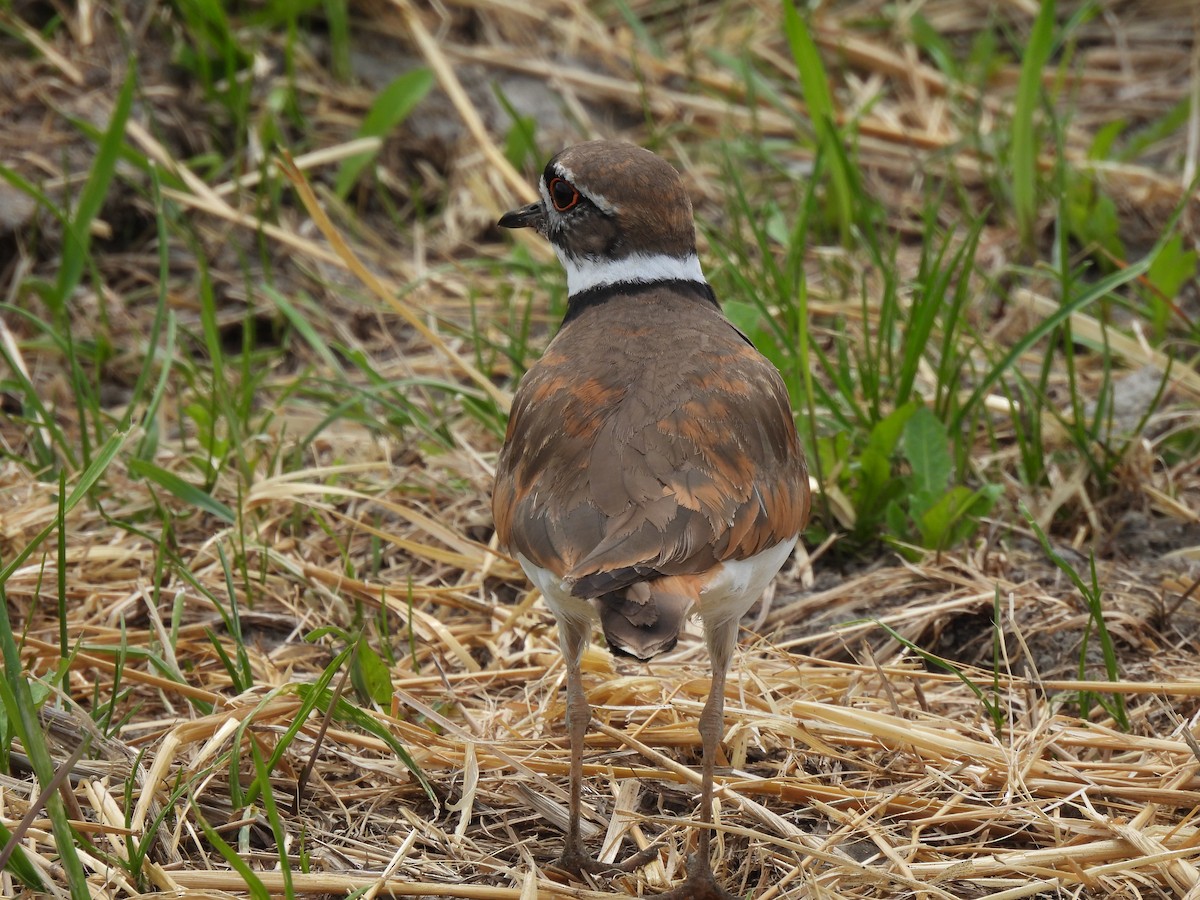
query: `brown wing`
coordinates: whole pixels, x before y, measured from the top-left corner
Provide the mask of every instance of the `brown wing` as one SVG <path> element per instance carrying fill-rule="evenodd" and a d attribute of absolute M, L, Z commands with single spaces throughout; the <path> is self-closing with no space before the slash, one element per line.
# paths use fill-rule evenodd
<path fill-rule="evenodd" d="M 744 559 L 798 534 L 807 519 L 809 500 L 807 475 L 782 380 L 776 370 L 712 307 L 669 290 L 613 299 L 572 319 L 520 385 L 497 471 L 493 510 L 500 542 L 538 565 L 575 582 L 576 595 L 596 597 L 651 578 L 704 572 L 725 559 Z"/>

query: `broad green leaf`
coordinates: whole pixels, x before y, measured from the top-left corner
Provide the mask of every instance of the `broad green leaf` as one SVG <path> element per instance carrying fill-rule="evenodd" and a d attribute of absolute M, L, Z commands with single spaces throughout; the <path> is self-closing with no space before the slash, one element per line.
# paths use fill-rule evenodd
<path fill-rule="evenodd" d="M 367 113 L 358 131 L 358 137 L 384 137 L 408 117 L 412 110 L 428 93 L 434 83 L 434 77 L 427 68 L 418 68 L 396 78 L 379 93 Z M 365 167 L 373 161 L 378 151 L 372 150 L 346 158 L 340 166 L 335 183 L 336 196 L 344 198 L 354 186 Z"/>
<path fill-rule="evenodd" d="M 911 466 L 913 478 L 913 494 L 910 504 L 910 511 L 914 519 L 919 521 L 924 513 L 946 489 L 953 474 L 953 464 L 949 449 L 949 436 L 943 423 L 926 407 L 922 406 L 909 417 L 904 428 L 904 454 Z"/>
<path fill-rule="evenodd" d="M 962 541 L 974 531 L 980 518 L 990 512 L 1003 490 L 1000 485 L 988 485 L 976 492 L 960 485 L 952 488 L 940 497 L 917 521 L 922 544 L 931 549 L 944 549 Z"/>
<path fill-rule="evenodd" d="M 952 82 L 959 82 L 963 80 L 961 71 L 950 43 L 938 32 L 933 27 L 921 13 L 917 12 L 908 20 L 912 38 L 919 49 L 926 53 L 943 73 L 949 76 Z"/>
<path fill-rule="evenodd" d="M 368 698 L 382 707 L 387 708 L 392 696 L 392 683 L 390 670 L 379 655 L 370 645 L 364 636 L 359 636 L 358 651 L 351 668 L 351 681 L 362 698 Z"/>
<path fill-rule="evenodd" d="M 759 351 L 781 370 L 785 368 L 787 361 L 774 335 L 766 325 L 762 309 L 756 304 L 742 301 L 730 300 L 721 305 L 729 321 L 749 339 Z"/>
<path fill-rule="evenodd" d="M 909 534 L 911 530 L 911 519 L 903 506 L 897 499 L 892 499 L 886 506 L 884 514 L 884 522 L 889 535 L 899 537 Z"/>
<path fill-rule="evenodd" d="M 1196 251 L 1184 248 L 1182 234 L 1176 233 L 1169 238 L 1154 257 L 1147 273 L 1147 279 L 1169 300 L 1174 300 L 1182 287 L 1196 277 L 1198 257 Z"/>
<path fill-rule="evenodd" d="M 1114 144 L 1126 128 L 1128 123 L 1123 119 L 1116 119 L 1100 127 L 1095 134 L 1088 152 L 1088 158 L 1094 160 L 1107 160 L 1111 155 Z"/>
<path fill-rule="evenodd" d="M 916 407 L 907 405 L 896 410 L 875 424 L 862 451 L 853 466 L 857 476 L 851 495 L 854 506 L 860 517 L 868 519 L 882 511 L 887 501 L 896 494 L 893 473 L 893 459 L 905 421 Z"/>

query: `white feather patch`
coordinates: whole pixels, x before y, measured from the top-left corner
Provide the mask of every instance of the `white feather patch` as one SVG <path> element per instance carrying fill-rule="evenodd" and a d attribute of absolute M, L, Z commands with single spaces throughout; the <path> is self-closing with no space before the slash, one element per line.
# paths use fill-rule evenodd
<path fill-rule="evenodd" d="M 768 585 L 789 558 L 798 540 L 797 536 L 766 549 L 751 557 L 740 560 L 727 560 L 722 563 L 720 573 L 701 591 L 699 612 L 705 623 L 706 631 L 726 621 L 740 619 L 762 594 Z"/>
<path fill-rule="evenodd" d="M 706 630 L 733 619 L 739 619 L 753 605 L 790 556 L 798 540 L 797 535 L 746 559 L 724 561 L 715 576 L 700 592 L 698 612 L 705 623 Z M 557 619 L 567 619 L 579 627 L 599 621 L 598 612 L 590 600 L 573 596 L 568 586 L 557 576 L 518 553 L 517 560 L 531 582 L 538 588 Z"/>
<path fill-rule="evenodd" d="M 672 280 L 690 281 L 704 284 L 706 281 L 697 256 L 693 254 L 681 257 L 664 254 L 648 254 L 634 253 L 618 259 L 573 258 L 556 246 L 555 250 L 567 275 L 568 295 L 573 296 L 588 290 L 625 283 L 633 284 Z"/>

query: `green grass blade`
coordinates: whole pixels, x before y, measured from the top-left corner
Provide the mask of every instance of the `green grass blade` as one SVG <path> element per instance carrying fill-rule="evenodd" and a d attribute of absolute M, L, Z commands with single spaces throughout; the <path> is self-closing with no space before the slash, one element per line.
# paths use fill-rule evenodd
<path fill-rule="evenodd" d="M 355 644 L 351 643 L 338 654 L 324 669 L 316 681 L 311 684 L 312 690 L 298 693 L 302 703 L 293 716 L 291 725 L 277 740 L 271 755 L 266 762 L 266 771 L 269 773 L 275 770 L 299 731 L 305 726 L 320 700 L 331 696 L 326 689 L 333 678 L 341 669 L 355 649 Z M 253 802 L 262 786 L 257 781 L 249 786 L 246 793 L 246 802 Z M 247 725 L 254 720 L 249 716 L 246 720 Z"/>
<path fill-rule="evenodd" d="M 124 142 L 124 131 L 132 108 L 137 68 L 131 64 L 124 83 L 113 106 L 108 125 L 100 141 L 90 173 L 64 235 L 62 255 L 54 294 L 59 304 L 65 304 L 81 279 L 87 261 L 90 242 L 90 228 L 108 194 Z"/>
<path fill-rule="evenodd" d="M 964 240 L 946 264 L 945 258 L 953 239 L 947 235 L 928 272 L 924 272 L 919 291 L 914 297 L 905 329 L 896 403 L 903 403 L 909 401 L 919 371 L 922 356 L 928 352 L 928 346 L 936 324 L 940 317 L 944 335 L 942 361 L 944 363 L 951 345 L 950 337 L 960 332 L 961 322 L 960 317 L 962 301 L 947 301 L 947 295 L 951 296 L 952 284 L 969 284 L 985 216 L 977 216 Z M 931 224 L 926 230 L 926 241 L 932 239 Z M 944 386 L 939 378 L 938 389 L 941 394 Z"/>
<path fill-rule="evenodd" d="M 283 883 L 283 896 L 289 898 L 294 896 L 291 867 L 288 852 L 288 832 L 283 823 L 270 780 L 271 771 L 263 759 L 257 740 L 252 739 L 248 741 L 258 782 L 261 787 L 261 795 L 266 816 L 274 838 L 279 862 L 279 870 Z"/>
<path fill-rule="evenodd" d="M 129 434 L 127 430 L 113 433 L 109 438 L 77 481 L 67 499 L 61 508 L 61 517 L 64 518 L 92 488 L 100 478 L 120 449 Z M 57 518 L 35 536 L 0 572 L 0 589 L 6 583 L 16 569 L 25 562 L 36 549 L 62 522 Z"/>
<path fill-rule="evenodd" d="M 253 900 L 272 900 L 270 892 L 248 864 L 232 846 L 225 841 L 202 815 L 200 802 L 193 796 L 189 804 L 195 816 L 195 820 L 200 827 L 209 843 L 215 848 L 242 880 Z"/>
<path fill-rule="evenodd" d="M 0 340 L 0 356 L 19 387 L 22 406 L 27 409 L 24 417 L 29 423 L 30 440 L 32 445 L 32 458 L 27 460 L 27 464 L 35 471 L 52 470 L 56 463 L 53 447 L 60 448 L 72 468 L 78 465 L 72 450 L 60 425 L 47 409 L 40 396 L 37 388 L 30 379 L 19 359 L 10 353 L 7 342 Z M 9 304 L 0 304 L 0 312 L 21 313 Z"/>
<path fill-rule="evenodd" d="M 1054 42 L 1055 10 L 1054 0 L 1043 0 L 1023 57 L 1013 115 L 1011 157 L 1013 203 L 1022 242 L 1026 247 L 1032 247 L 1037 214 L 1038 156 L 1037 136 L 1034 125 L 1034 115 L 1040 105 L 1043 70 L 1049 60 Z"/>
<path fill-rule="evenodd" d="M 794 0 L 786 0 L 783 4 L 784 16 L 784 28 L 822 154 L 829 168 L 836 219 L 843 244 L 848 243 L 853 219 L 853 174 L 849 169 L 837 123 L 837 118 L 827 74 L 821 60 L 819 51 L 807 25 L 796 9 Z"/>
<path fill-rule="evenodd" d="M 418 68 L 396 78 L 381 91 L 372 104 L 358 130 L 357 137 L 384 137 L 405 120 L 415 107 L 430 91 L 434 83 L 434 76 L 428 69 Z M 349 157 L 342 162 L 335 181 L 335 192 L 339 198 L 346 198 L 363 171 L 376 157 L 378 150 L 372 150 Z"/>
<path fill-rule="evenodd" d="M 950 425 L 951 432 L 961 428 L 966 417 L 983 399 L 986 394 L 1023 354 L 1069 319 L 1071 315 L 1084 309 L 1098 300 L 1111 294 L 1122 286 L 1139 278 L 1148 270 L 1156 252 L 1153 250 L 1140 260 L 1100 280 L 1069 302 L 1064 304 L 1013 344 L 1000 360 L 986 373 L 967 400 L 961 406 Z"/>
<path fill-rule="evenodd" d="M 271 285 L 264 285 L 262 289 L 264 294 L 275 303 L 288 322 L 314 351 L 318 354 L 327 367 L 334 372 L 341 373 L 342 369 L 341 363 L 325 339 L 320 336 L 317 330 L 305 315 L 286 297 Z"/>
<path fill-rule="evenodd" d="M 1088 609 L 1091 628 L 1095 629 L 1099 640 L 1107 679 L 1115 683 L 1121 680 L 1115 646 L 1106 623 L 1102 599 L 1103 594 L 1099 586 L 1095 563 L 1095 553 L 1089 555 L 1090 586 L 1070 563 L 1054 550 L 1047 536 L 1023 502 L 1019 510 L 1050 561 L 1071 581 L 1082 597 Z M 1097 699 L 1114 718 L 1123 730 L 1128 731 L 1130 726 L 1123 696 L 1119 694 L 1110 700 L 1095 697 L 1091 692 L 1080 691 L 1081 714 L 1084 718 L 1091 699 Z M 1086 658 L 1089 632 L 1085 633 L 1080 652 L 1079 673 L 1081 681 L 1086 679 Z"/>
<path fill-rule="evenodd" d="M 347 0 L 325 0 L 322 4 L 329 33 L 330 61 L 333 74 L 341 81 L 348 81 L 353 77 L 351 31 L 350 18 Z"/>
<path fill-rule="evenodd" d="M 211 373 L 209 384 L 209 396 L 194 404 L 196 415 L 207 415 L 202 425 L 202 441 L 207 458 L 208 476 L 206 480 L 215 485 L 217 475 L 229 447 L 237 447 L 241 444 L 238 423 L 230 396 L 230 385 L 234 380 L 227 368 L 226 355 L 220 333 L 218 303 L 208 265 L 201 261 L 199 282 L 200 320 L 205 348 L 208 354 Z M 217 433 L 222 423 L 226 428 L 226 439 L 222 442 Z"/>
<path fill-rule="evenodd" d="M 52 831 L 59 854 L 59 863 L 65 870 L 72 900 L 83 900 L 90 897 L 85 873 L 77 851 L 77 838 L 71 826 L 68 814 L 59 789 L 69 778 L 71 772 L 85 753 L 90 739 L 85 737 L 70 757 L 59 765 L 54 762 L 40 726 L 36 708 L 21 668 L 10 668 L 0 682 L 0 701 L 10 713 L 10 719 L 24 747 L 39 785 L 39 793 L 27 816 L 30 821 L 43 807 L 51 819 Z M 23 821 L 15 834 L 9 834 L 9 841 L 22 835 L 29 823 Z M 11 635 L 9 631 L 4 649 L 7 664 Z M 4 854 L 21 849 L 15 845 L 11 848 L 5 844 Z M 0 591 L 0 602 L 6 601 Z M 7 627 L 7 612 L 3 625 Z"/>
<path fill-rule="evenodd" d="M 0 648 L 4 661 L 4 673 L 0 680 L 0 700 L 8 715 L 8 720 L 21 741 L 45 798 L 45 807 L 51 821 L 52 831 L 72 900 L 90 900 L 90 893 L 82 863 L 77 851 L 77 841 L 61 793 L 51 788 L 70 773 L 55 763 L 41 728 L 37 707 L 26 677 L 9 617 L 7 596 L 4 590 L 4 579 L 0 579 Z M 65 528 L 61 510 L 58 519 L 47 528 Z"/>
<path fill-rule="evenodd" d="M 158 423 L 157 418 L 173 368 L 175 361 L 176 333 L 176 320 L 173 312 L 168 310 L 165 325 L 165 340 L 161 356 L 163 363 L 156 383 L 142 417 L 142 427 L 143 435 L 134 452 L 134 457 L 140 459 L 152 459 L 157 444 L 158 432 Z"/>
<path fill-rule="evenodd" d="M 127 464 L 131 473 L 151 480 L 187 504 L 210 514 L 228 524 L 235 524 L 237 515 L 230 507 L 201 488 L 187 481 L 175 473 L 163 469 L 153 463 L 143 459 L 131 458 Z"/>
<path fill-rule="evenodd" d="M 161 336 L 166 332 L 166 346 L 162 355 L 162 369 L 142 419 L 144 434 L 135 453 L 138 457 L 149 458 L 153 454 L 145 452 L 152 435 L 156 433 L 156 415 L 174 359 L 174 314 L 169 308 L 168 287 L 170 283 L 170 237 L 167 230 L 167 219 L 162 200 L 160 175 L 157 168 L 151 168 L 149 172 L 155 215 L 158 256 L 158 293 L 154 317 L 146 339 L 142 365 L 131 393 L 122 427 L 129 427 L 151 380 L 155 361 L 160 356 L 156 352 Z"/>
<path fill-rule="evenodd" d="M 423 772 L 407 750 L 388 729 L 384 727 L 371 715 L 343 698 L 335 699 L 333 694 L 328 688 L 318 691 L 313 684 L 299 684 L 295 687 L 302 699 L 317 693 L 317 704 L 326 708 L 333 703 L 336 718 L 352 723 L 385 742 L 392 750 L 421 786 L 429 798 L 435 803 L 439 802 L 436 794 Z"/>
<path fill-rule="evenodd" d="M 923 649 L 881 620 L 875 620 L 877 624 L 891 637 L 907 649 L 917 654 L 928 664 L 954 675 L 980 701 L 992 722 L 995 733 L 1001 734 L 1004 724 L 1004 715 L 996 698 L 987 696 L 982 688 L 973 681 L 954 663 Z"/>
<path fill-rule="evenodd" d="M 7 871 L 31 891 L 48 893 L 48 889 L 42 880 L 39 871 L 32 863 L 19 843 L 17 836 L 0 822 L 0 842 L 4 846 L 0 853 L 0 870 Z"/>

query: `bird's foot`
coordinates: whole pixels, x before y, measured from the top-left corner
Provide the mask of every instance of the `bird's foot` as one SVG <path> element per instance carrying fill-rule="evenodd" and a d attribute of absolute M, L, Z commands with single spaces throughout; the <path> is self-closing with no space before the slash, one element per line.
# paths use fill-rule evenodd
<path fill-rule="evenodd" d="M 655 895 L 653 900 L 741 900 L 738 897 L 728 892 L 717 883 L 711 869 L 709 861 L 693 855 L 688 864 L 688 876 L 684 883 L 664 893 Z"/>
<path fill-rule="evenodd" d="M 656 844 L 634 854 L 621 863 L 604 863 L 589 855 L 581 846 L 568 844 L 558 859 L 552 864 L 553 868 L 582 879 L 584 873 L 595 875 L 612 875 L 632 872 L 647 865 L 657 858 L 662 845 Z"/>

